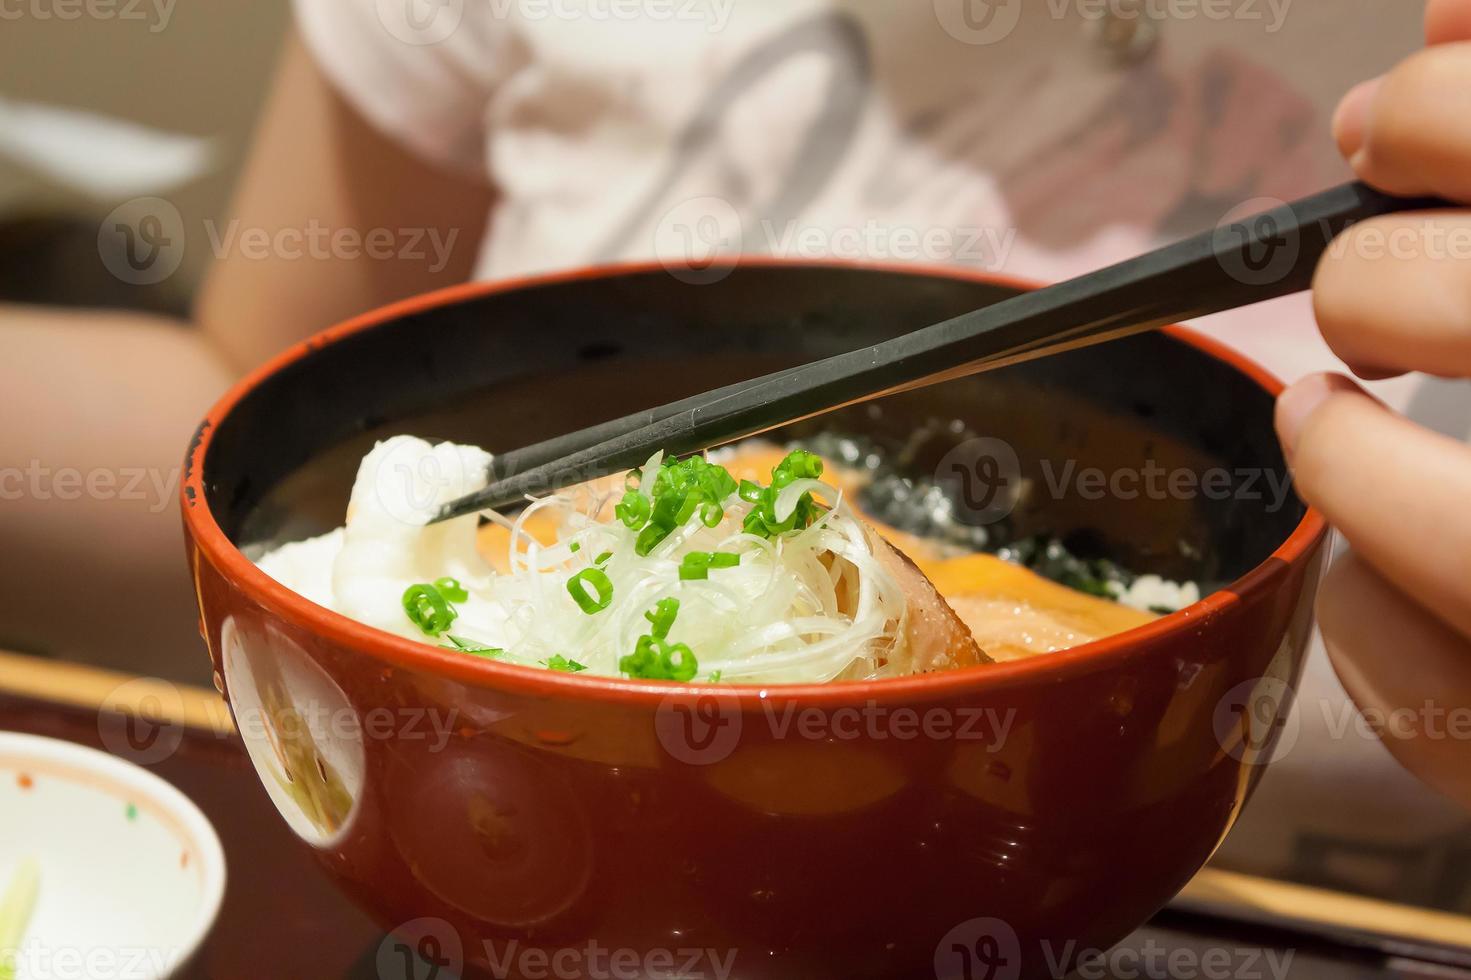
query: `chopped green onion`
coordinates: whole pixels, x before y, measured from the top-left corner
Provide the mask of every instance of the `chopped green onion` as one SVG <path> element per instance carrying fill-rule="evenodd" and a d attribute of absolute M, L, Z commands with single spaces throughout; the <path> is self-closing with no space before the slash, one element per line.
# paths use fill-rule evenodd
<path fill-rule="evenodd" d="M 784 470 L 790 474 L 792 479 L 815 479 L 821 476 L 824 470 L 824 464 L 820 457 L 804 450 L 795 450 L 789 454 L 776 469 Z"/>
<path fill-rule="evenodd" d="M 697 456 L 684 460 L 664 459 L 647 495 L 635 488 L 634 473 L 630 473 L 623 501 L 615 508 L 615 514 L 629 528 L 640 532 L 635 544 L 636 554 L 646 556 L 675 530 L 697 517 L 705 527 L 716 528 L 725 517 L 725 501 L 739 489 L 737 482 L 724 467 Z"/>
<path fill-rule="evenodd" d="M 740 555 L 726 552 L 690 552 L 684 556 L 679 571 L 680 580 L 703 580 L 708 578 L 708 571 L 712 568 L 727 568 L 736 567 L 740 561 Z"/>
<path fill-rule="evenodd" d="M 671 530 L 684 524 L 693 514 L 700 501 L 686 493 L 681 493 L 676 490 L 668 490 L 656 496 L 650 520 L 652 524 Z"/>
<path fill-rule="evenodd" d="M 575 673 L 584 671 L 588 669 L 585 665 L 558 654 L 543 662 L 548 669 L 562 672 Z"/>
<path fill-rule="evenodd" d="M 666 638 L 678 614 L 680 606 L 680 600 L 673 598 L 666 598 L 658 601 L 653 609 L 645 612 L 644 616 L 652 625 L 651 633 L 654 638 L 661 639 Z"/>
<path fill-rule="evenodd" d="M 461 652 L 487 658 L 503 656 L 506 652 L 503 648 L 489 647 L 474 641 L 448 634 L 447 638 L 450 642 L 451 647 Z"/>
<path fill-rule="evenodd" d="M 575 554 L 581 550 L 581 544 L 575 541 L 570 543 L 569 547 L 571 552 Z"/>
<path fill-rule="evenodd" d="M 402 595 L 402 605 L 409 618 L 426 635 L 437 636 L 445 632 L 459 615 L 457 611 L 433 584 L 416 584 L 408 587 Z"/>
<path fill-rule="evenodd" d="M 613 551 L 604 551 L 595 558 L 594 563 L 595 564 L 600 566 L 605 564 L 613 555 Z"/>
<path fill-rule="evenodd" d="M 708 682 L 711 683 L 719 683 L 723 673 L 721 670 L 716 670 L 709 675 Z"/>
<path fill-rule="evenodd" d="M 653 609 L 645 612 L 645 617 L 651 624 L 651 632 L 640 637 L 633 653 L 620 659 L 619 670 L 630 678 L 672 680 L 686 682 L 692 680 L 698 670 L 698 662 L 694 654 L 685 643 L 668 643 L 667 636 L 678 615 L 680 602 L 672 597 L 659 600 Z"/>
<path fill-rule="evenodd" d="M 692 552 L 685 555 L 678 572 L 680 580 L 686 581 L 707 579 L 710 565 L 710 554 L 702 552 Z"/>
<path fill-rule="evenodd" d="M 584 613 L 591 615 L 608 607 L 613 597 L 613 584 L 606 572 L 599 568 L 593 567 L 578 573 L 570 578 L 567 583 L 567 590 Z M 591 594 L 585 586 L 592 588 Z"/>
<path fill-rule="evenodd" d="M 630 678 L 639 679 L 669 680 L 689 682 L 698 671 L 698 661 L 688 646 L 682 643 L 671 643 L 653 636 L 645 635 L 640 638 L 633 654 L 620 658 L 618 669 Z"/>
<path fill-rule="evenodd" d="M 647 496 L 635 489 L 630 489 L 625 494 L 621 502 L 615 506 L 615 516 L 620 520 L 631 530 L 638 530 L 643 528 L 648 521 L 652 512 L 652 504 Z"/>
<path fill-rule="evenodd" d="M 777 520 L 775 506 L 781 489 L 800 479 L 816 479 L 823 471 L 823 461 L 815 455 L 802 450 L 795 450 L 773 469 L 771 485 L 765 489 L 754 483 L 741 485 L 741 496 L 755 505 L 743 521 L 743 531 L 761 537 L 770 538 L 808 527 L 820 514 L 821 509 L 809 492 L 802 493 L 791 513 L 785 520 Z"/>
<path fill-rule="evenodd" d="M 659 526 L 650 523 L 640 533 L 635 544 L 635 551 L 641 557 L 645 557 L 661 542 L 671 533 L 672 529 Z"/>
<path fill-rule="evenodd" d="M 452 602 L 466 602 L 469 597 L 468 591 L 464 588 L 458 580 L 448 576 L 435 580 L 434 585 L 446 599 Z"/>

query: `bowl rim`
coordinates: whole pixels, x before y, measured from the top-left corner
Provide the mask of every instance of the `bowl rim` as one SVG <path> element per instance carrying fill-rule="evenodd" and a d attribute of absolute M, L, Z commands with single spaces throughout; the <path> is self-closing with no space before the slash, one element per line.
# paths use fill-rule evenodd
<path fill-rule="evenodd" d="M 267 611 L 295 627 L 387 664 L 473 685 L 567 700 L 657 705 L 661 702 L 715 696 L 729 701 L 730 710 L 756 710 L 775 696 L 817 706 L 873 702 L 882 698 L 930 700 L 1042 679 L 1057 681 L 1110 668 L 1122 660 L 1145 655 L 1156 640 L 1191 632 L 1243 603 L 1248 595 L 1262 596 L 1278 570 L 1305 563 L 1329 533 L 1326 519 L 1312 506 L 1292 532 L 1266 559 L 1237 579 L 1182 610 L 1124 632 L 1041 657 L 928 674 L 850 682 L 770 685 L 685 683 L 558 672 L 476 658 L 380 630 L 318 605 L 275 581 L 244 555 L 226 536 L 212 515 L 204 485 L 204 465 L 219 423 L 264 380 L 326 346 L 402 317 L 491 295 L 585 280 L 670 271 L 664 262 L 651 260 L 591 265 L 541 274 L 458 284 L 385 305 L 328 328 L 286 349 L 237 381 L 211 408 L 188 446 L 180 489 L 181 510 L 191 541 L 189 559 L 201 615 L 201 631 L 210 646 L 198 564 L 207 555 L 215 570 Z M 765 256 L 724 256 L 714 267 L 768 267 L 892 273 L 984 283 L 1019 290 L 1037 289 L 1039 281 L 965 267 L 897 262 L 868 262 L 831 259 L 795 260 Z M 1267 369 L 1226 344 L 1184 326 L 1171 325 L 1161 331 L 1243 375 L 1275 399 L 1286 385 Z"/>
<path fill-rule="evenodd" d="M 201 904 L 185 941 L 179 944 L 175 970 L 193 959 L 214 927 L 222 906 L 228 878 L 228 866 L 222 843 L 212 823 L 195 802 L 169 781 L 137 764 L 99 749 L 66 740 L 28 733 L 3 731 L 0 735 L 0 752 L 19 758 L 63 765 L 75 771 L 88 773 L 126 787 L 135 793 L 139 800 L 149 800 L 158 810 L 167 814 L 198 852 L 201 887 Z"/>

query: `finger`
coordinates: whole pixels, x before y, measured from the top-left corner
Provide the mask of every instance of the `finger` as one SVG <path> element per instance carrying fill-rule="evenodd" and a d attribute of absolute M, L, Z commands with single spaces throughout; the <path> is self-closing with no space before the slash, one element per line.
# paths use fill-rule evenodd
<path fill-rule="evenodd" d="M 1370 108 L 1385 80 L 1381 77 L 1360 83 L 1350 90 L 1340 103 L 1332 120 L 1332 131 L 1340 152 L 1347 159 L 1352 159 L 1364 145 Z"/>
<path fill-rule="evenodd" d="M 1344 686 L 1391 753 L 1412 773 L 1463 805 L 1471 807 L 1471 645 L 1392 586 L 1352 552 L 1339 561 L 1324 580 L 1318 604 L 1319 619 L 1331 659 Z"/>
<path fill-rule="evenodd" d="M 1421 428 L 1395 414 L 1344 377 L 1316 375 L 1294 385 L 1278 400 L 1277 424 L 1299 494 L 1320 511 L 1381 574 L 1461 633 L 1471 636 L 1471 519 L 1465 504 L 1471 497 L 1471 447 Z"/>
<path fill-rule="evenodd" d="M 1436 45 L 1471 40 L 1471 0 L 1430 0 L 1426 10 L 1425 21 L 1427 44 Z"/>
<path fill-rule="evenodd" d="M 1361 83 L 1353 88 L 1340 103 L 1333 118 L 1332 129 L 1342 155 L 1351 159 L 1363 146 L 1370 108 L 1384 81 L 1381 77 Z M 1425 23 L 1427 45 L 1434 46 L 1471 40 L 1471 0 L 1430 0 L 1426 8 Z"/>
<path fill-rule="evenodd" d="M 1351 155 L 1351 163 L 1361 178 L 1389 193 L 1408 196 L 1435 195 L 1471 203 L 1471 100 L 1471 42 L 1463 41 L 1432 47 L 1409 58 L 1387 75 L 1367 108 L 1360 147 Z M 1346 120 L 1339 122 L 1345 132 L 1352 132 L 1353 122 Z"/>
<path fill-rule="evenodd" d="M 1312 297 L 1319 328 L 1332 350 L 1362 376 L 1378 378 L 1408 371 L 1422 371 L 1444 376 L 1471 376 L 1471 212 L 1444 211 L 1391 215 L 1366 221 L 1346 231 L 1329 248 L 1317 270 Z"/>
<path fill-rule="evenodd" d="M 1384 82 L 1382 77 L 1362 82 L 1349 90 L 1333 116 L 1333 135 L 1339 143 L 1339 152 L 1349 160 L 1362 148 L 1367 130 L 1370 107 Z M 1471 41 L 1471 0 L 1431 0 L 1425 7 L 1425 42 L 1432 47 L 1442 44 L 1454 44 L 1458 41 Z"/>

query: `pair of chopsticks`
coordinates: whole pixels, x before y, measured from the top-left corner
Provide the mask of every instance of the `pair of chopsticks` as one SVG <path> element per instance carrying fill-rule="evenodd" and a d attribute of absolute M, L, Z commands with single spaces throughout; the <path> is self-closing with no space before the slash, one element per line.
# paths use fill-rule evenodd
<path fill-rule="evenodd" d="M 1180 321 L 1253 304 L 1310 288 L 1316 266 L 1334 239 L 1352 224 L 1379 215 L 1454 206 L 1438 199 L 1398 199 L 1356 181 L 1228 224 L 1124 262 L 1057 285 L 1027 293 L 884 342 L 660 406 L 503 454 L 492 462 L 491 483 L 482 490 L 445 505 L 434 522 L 523 502 L 528 497 L 642 465 L 656 450 L 682 457 L 847 405 L 1137 333 Z"/>

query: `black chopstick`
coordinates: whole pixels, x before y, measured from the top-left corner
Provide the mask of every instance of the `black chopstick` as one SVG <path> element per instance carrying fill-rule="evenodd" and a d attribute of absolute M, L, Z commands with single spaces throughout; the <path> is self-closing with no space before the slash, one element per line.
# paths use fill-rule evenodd
<path fill-rule="evenodd" d="M 664 418 L 697 408 L 707 400 L 737 394 L 754 385 L 801 370 L 805 366 L 797 366 L 766 376 L 750 379 L 661 406 L 641 411 L 546 440 L 535 444 L 496 455 L 491 462 L 491 481 L 500 481 L 562 460 L 574 453 L 648 426 Z M 556 490 L 557 485 L 545 489 Z"/>
<path fill-rule="evenodd" d="M 854 403 L 1275 298 L 1309 288 L 1317 265 L 1333 240 L 1350 225 L 1376 215 L 1453 206 L 1439 199 L 1390 197 L 1361 183 L 1351 183 L 1228 224 L 1124 262 L 1051 287 L 1030 292 L 890 340 L 609 422 L 535 446 L 537 464 L 441 508 L 436 521 L 522 502 L 526 497 L 639 466 L 657 450 L 683 456 Z"/>

